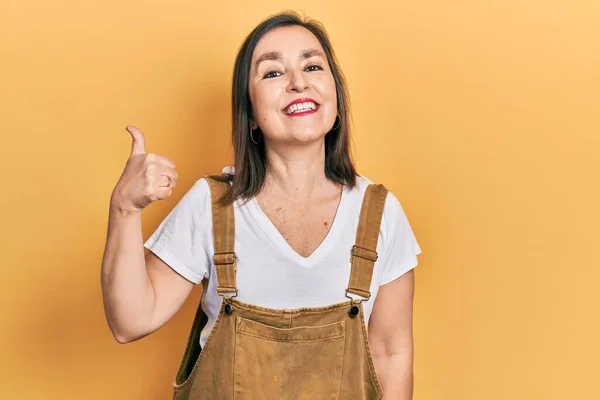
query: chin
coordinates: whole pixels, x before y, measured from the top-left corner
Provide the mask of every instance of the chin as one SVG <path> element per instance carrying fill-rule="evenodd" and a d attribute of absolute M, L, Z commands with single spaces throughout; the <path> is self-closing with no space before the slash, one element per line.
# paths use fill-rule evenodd
<path fill-rule="evenodd" d="M 267 134 L 267 140 L 271 139 L 274 143 L 285 144 L 308 144 L 324 140 L 326 133 L 322 128 L 320 129 L 316 127 L 305 126 L 303 127 L 294 127 L 294 129 L 287 129 L 280 133 L 275 133 Z"/>
<path fill-rule="evenodd" d="M 307 130 L 308 131 L 296 132 L 289 136 L 293 137 L 297 142 L 306 143 L 311 143 L 317 141 L 323 140 L 325 136 L 325 133 L 321 131 Z"/>

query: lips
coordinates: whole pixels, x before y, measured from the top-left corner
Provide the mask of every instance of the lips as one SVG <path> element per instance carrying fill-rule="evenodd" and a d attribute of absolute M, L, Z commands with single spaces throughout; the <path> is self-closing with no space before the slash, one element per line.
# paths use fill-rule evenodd
<path fill-rule="evenodd" d="M 304 115 L 318 111 L 319 105 L 314 99 L 310 98 L 299 98 L 289 103 L 282 111 L 287 115 L 293 116 L 296 115 Z"/>

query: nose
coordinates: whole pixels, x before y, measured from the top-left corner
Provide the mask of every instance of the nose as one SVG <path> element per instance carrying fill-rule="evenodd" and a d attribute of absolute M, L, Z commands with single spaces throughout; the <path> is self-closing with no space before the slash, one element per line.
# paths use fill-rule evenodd
<path fill-rule="evenodd" d="M 289 92 L 295 92 L 299 93 L 303 92 L 309 88 L 309 84 L 304 75 L 302 71 L 293 71 L 288 73 L 289 79 L 287 90 Z"/>

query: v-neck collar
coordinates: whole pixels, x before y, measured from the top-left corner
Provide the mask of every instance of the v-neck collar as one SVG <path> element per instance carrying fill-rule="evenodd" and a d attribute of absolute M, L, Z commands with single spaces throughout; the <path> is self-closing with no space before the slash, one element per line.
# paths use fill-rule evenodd
<path fill-rule="evenodd" d="M 322 241 L 314 251 L 307 257 L 301 255 L 293 249 L 273 223 L 259 205 L 255 196 L 246 203 L 252 217 L 255 221 L 257 225 L 263 232 L 269 244 L 279 252 L 295 262 L 307 268 L 311 268 L 324 258 L 331 250 L 338 238 L 342 228 L 343 222 L 346 218 L 347 210 L 346 206 L 348 194 L 348 189 L 344 186 L 342 190 L 339 202 L 330 230 Z"/>

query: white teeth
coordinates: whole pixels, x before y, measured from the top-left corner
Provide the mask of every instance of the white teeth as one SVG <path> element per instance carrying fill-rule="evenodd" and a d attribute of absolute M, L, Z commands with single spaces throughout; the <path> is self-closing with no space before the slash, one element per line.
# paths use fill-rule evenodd
<path fill-rule="evenodd" d="M 291 106 L 284 111 L 288 114 L 292 114 L 299 111 L 315 110 L 317 107 L 316 103 L 310 102 L 307 102 L 303 103 L 298 103 Z"/>

